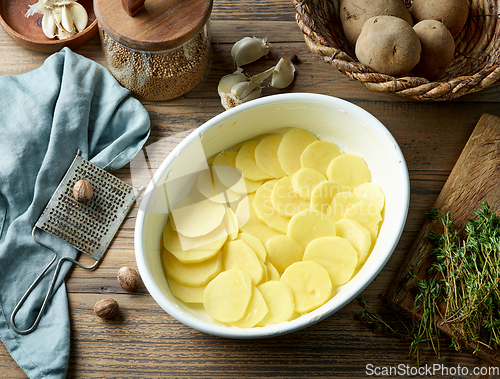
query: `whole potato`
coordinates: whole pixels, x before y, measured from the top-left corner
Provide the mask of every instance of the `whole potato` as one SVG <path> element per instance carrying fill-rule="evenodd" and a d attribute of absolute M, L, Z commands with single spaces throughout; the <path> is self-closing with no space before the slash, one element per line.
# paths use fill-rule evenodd
<path fill-rule="evenodd" d="M 419 38 L 422 48 L 420 61 L 412 71 L 414 75 L 422 76 L 430 80 L 436 79 L 451 62 L 453 59 L 455 47 L 453 36 L 443 23 L 435 20 L 422 20 L 413 27 Z"/>
<path fill-rule="evenodd" d="M 413 25 L 413 21 L 409 11 L 401 0 L 342 0 L 340 10 L 340 18 L 347 41 L 354 47 L 357 39 L 365 22 L 373 16 L 388 15 L 402 18 L 411 25 Z"/>
<path fill-rule="evenodd" d="M 463 28 L 467 20 L 469 11 L 469 4 L 468 0 L 414 0 L 411 9 L 411 14 L 413 17 L 415 23 L 428 19 L 432 19 L 442 22 L 450 31 L 453 37 L 457 36 Z"/>
<path fill-rule="evenodd" d="M 400 18 L 392 16 L 376 16 L 367 20 L 362 29 L 355 47 L 355 52 L 359 61 L 379 73 L 395 76 L 403 75 L 407 73 L 416 66 L 419 61 L 421 52 L 421 47 L 419 39 L 413 27 L 405 21 Z"/>

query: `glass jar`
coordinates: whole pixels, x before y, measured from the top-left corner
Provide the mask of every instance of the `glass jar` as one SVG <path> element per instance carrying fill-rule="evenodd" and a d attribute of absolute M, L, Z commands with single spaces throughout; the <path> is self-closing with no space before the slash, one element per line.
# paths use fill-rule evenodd
<path fill-rule="evenodd" d="M 118 0 L 95 0 L 94 8 L 99 25 L 99 32 L 107 68 L 122 86 L 130 90 L 134 96 L 144 100 L 159 101 L 172 99 L 184 94 L 197 85 L 204 75 L 209 65 L 210 53 L 209 17 L 212 7 L 212 0 L 191 0 L 185 1 L 175 0 L 148 0 L 143 4 L 144 8 L 134 16 L 130 16 L 130 9 L 125 9 L 125 0 L 122 7 Z"/>

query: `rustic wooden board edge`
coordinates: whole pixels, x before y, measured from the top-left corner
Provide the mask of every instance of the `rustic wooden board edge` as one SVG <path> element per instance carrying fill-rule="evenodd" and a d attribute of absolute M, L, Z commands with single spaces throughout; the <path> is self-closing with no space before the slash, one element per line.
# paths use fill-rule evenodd
<path fill-rule="evenodd" d="M 500 178 L 500 118 L 489 114 L 483 114 L 478 122 L 437 199 L 434 206 L 442 214 L 450 211 L 456 228 L 462 230 L 468 220 L 474 217 L 474 210 L 478 209 L 483 201 L 487 201 L 492 209 L 497 211 L 500 203 L 500 185 L 492 177 Z M 415 297 L 417 293 L 417 281 L 428 277 L 427 270 L 433 260 L 432 255 L 433 246 L 428 237 L 431 232 L 438 233 L 442 232 L 442 224 L 438 221 L 429 219 L 424 224 L 407 254 L 390 287 L 387 296 L 387 301 L 395 310 L 409 318 L 421 316 L 413 307 Z M 493 365 L 500 366 L 500 350 L 492 350 L 485 348 L 468 347 L 467 349 L 482 359 Z M 450 338 L 451 334 L 447 327 L 438 320 L 437 325 L 444 334 Z"/>

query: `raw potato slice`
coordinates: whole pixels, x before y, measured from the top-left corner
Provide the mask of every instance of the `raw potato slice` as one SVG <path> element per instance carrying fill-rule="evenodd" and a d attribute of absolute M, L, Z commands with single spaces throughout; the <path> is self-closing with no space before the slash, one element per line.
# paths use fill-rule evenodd
<path fill-rule="evenodd" d="M 232 191 L 232 192 L 240 195 L 240 196 L 247 193 L 246 183 L 240 170 L 235 167 L 229 166 L 217 166 L 213 165 L 212 168 L 213 177 L 216 182 L 220 182 L 223 186 L 218 192 L 223 192 L 224 189 Z"/>
<path fill-rule="evenodd" d="M 180 200 L 176 203 L 171 211 L 171 215 L 175 225 L 175 230 L 187 237 L 195 237 L 207 234 L 213 230 L 222 223 L 223 218 L 225 214 L 225 208 L 224 204 L 214 203 L 200 194 L 194 194 L 186 197 Z"/>
<path fill-rule="evenodd" d="M 246 187 L 246 191 L 248 194 L 256 192 L 257 189 L 263 184 L 263 180 L 257 181 L 251 180 L 244 178 L 245 183 Z"/>
<path fill-rule="evenodd" d="M 332 290 L 332 284 L 328 272 L 325 268 L 313 261 L 301 261 L 293 264 L 286 269 L 280 280 L 289 286 L 294 294 L 295 306 L 295 312 L 302 314 L 313 310 L 324 304 L 331 296 Z"/>
<path fill-rule="evenodd" d="M 263 182 L 262 180 L 256 181 L 244 178 L 244 184 L 241 180 L 242 175 L 241 171 L 236 168 L 236 161 L 237 151 L 225 151 L 218 154 L 213 160 L 212 165 L 214 168 L 215 174 L 221 182 L 230 188 L 233 192 L 242 194 L 255 192 Z M 229 169 L 226 167 L 233 167 L 233 169 Z"/>
<path fill-rule="evenodd" d="M 301 245 L 305 249 L 309 242 L 317 238 L 331 236 L 335 236 L 335 224 L 321 212 L 313 209 L 308 209 L 293 216 L 289 224 L 288 235 Z"/>
<path fill-rule="evenodd" d="M 365 183 L 360 185 L 355 188 L 353 192 L 359 199 L 368 201 L 376 205 L 381 212 L 383 208 L 385 201 L 385 197 L 381 190 L 374 184 L 370 182 L 371 183 Z"/>
<path fill-rule="evenodd" d="M 272 263 L 268 260 L 266 260 L 265 264 L 267 268 L 268 274 L 268 280 L 280 280 L 280 275 L 277 270 Z"/>
<path fill-rule="evenodd" d="M 344 215 L 345 218 L 357 221 L 367 229 L 371 232 L 372 243 L 377 238 L 378 232 L 379 223 L 382 219 L 381 214 L 377 206 L 372 203 L 362 200 L 347 209 Z"/>
<path fill-rule="evenodd" d="M 267 258 L 276 269 L 280 275 L 284 272 L 286 268 L 292 264 L 301 260 L 304 252 L 303 248 L 294 239 L 287 235 L 283 235 L 271 238 L 266 242 L 265 246 L 267 253 Z"/>
<path fill-rule="evenodd" d="M 370 250 L 371 244 L 371 236 L 370 231 L 357 222 L 357 221 L 344 218 L 335 223 L 336 230 L 337 236 L 344 238 L 351 244 L 358 254 L 358 266 L 362 265 L 366 260 L 368 256 Z"/>
<path fill-rule="evenodd" d="M 248 209 L 249 215 L 248 221 L 244 225 L 240 225 L 240 229 L 242 232 L 250 234 L 256 237 L 264 244 L 268 239 L 282 234 L 270 228 L 265 224 L 259 220 L 253 209 L 253 205 L 252 205 L 255 195 L 255 194 L 248 194 L 248 200 L 250 204 L 249 211 Z"/>
<path fill-rule="evenodd" d="M 329 212 L 327 214 L 328 218 L 335 222 L 336 222 L 344 217 L 344 215 L 348 208 L 358 202 L 359 200 L 353 193 L 346 191 L 340 192 L 335 195 L 331 204 Z"/>
<path fill-rule="evenodd" d="M 291 320 L 295 310 L 295 302 L 293 293 L 289 286 L 283 282 L 274 280 L 273 281 L 269 281 L 262 284 L 257 287 L 266 302 L 268 308 L 268 312 L 264 318 L 259 323 L 258 321 L 257 326 L 261 326 L 277 324 L 282 322 Z"/>
<path fill-rule="evenodd" d="M 263 277 L 263 269 L 261 263 L 256 254 L 243 240 L 235 240 L 226 243 L 222 250 L 222 259 L 224 270 L 227 270 L 237 268 L 248 274 L 251 278 L 254 285 L 260 283 Z"/>
<path fill-rule="evenodd" d="M 255 150 L 255 158 L 257 166 L 264 172 L 269 175 L 275 178 L 283 178 L 286 174 L 281 167 L 277 154 L 279 146 L 283 138 L 283 135 L 271 135 L 263 138 L 257 146 Z"/>
<path fill-rule="evenodd" d="M 238 237 L 237 238 L 238 240 L 242 240 L 254 251 L 261 262 L 266 262 L 267 252 L 264 246 L 260 240 L 256 237 L 247 233 L 239 233 Z"/>
<path fill-rule="evenodd" d="M 342 285 L 351 279 L 358 262 L 358 253 L 345 238 L 338 237 L 322 237 L 310 242 L 305 250 L 303 258 L 304 261 L 311 261 L 315 262 L 323 267 L 327 270 L 333 285 L 338 286 Z"/>
<path fill-rule="evenodd" d="M 186 303 L 203 303 L 204 289 L 205 291 L 206 286 L 196 287 L 186 286 L 181 284 L 172 278 L 167 276 L 167 281 L 170 289 L 173 295 L 179 299 Z"/>
<path fill-rule="evenodd" d="M 234 322 L 228 322 L 232 326 L 242 328 L 252 328 L 264 318 L 268 312 L 268 307 L 264 298 L 259 290 L 254 286 L 252 289 L 252 295 L 249 302 L 246 312 L 242 319 Z"/>
<path fill-rule="evenodd" d="M 218 275 L 222 269 L 222 257 L 220 253 L 217 254 L 213 257 L 198 263 L 185 264 L 181 262 L 165 249 L 164 248 L 162 255 L 162 261 L 164 270 L 167 276 L 171 277 L 181 284 L 188 286 L 198 287 L 205 285 Z"/>
<path fill-rule="evenodd" d="M 249 275 L 238 269 L 231 269 L 221 273 L 207 285 L 204 294 L 204 307 L 208 314 L 214 319 L 223 322 L 236 322 L 244 317 L 252 295 L 252 282 Z"/>
<path fill-rule="evenodd" d="M 287 232 L 290 219 L 279 214 L 272 205 L 271 196 L 273 189 L 277 180 L 272 180 L 265 183 L 256 191 L 253 206 L 255 212 L 258 218 L 270 228 L 284 234 Z"/>
<path fill-rule="evenodd" d="M 274 209 L 281 215 L 285 217 L 290 217 L 310 207 L 310 203 L 297 195 L 293 188 L 291 177 L 287 176 L 277 181 L 271 193 L 271 202 Z"/>
<path fill-rule="evenodd" d="M 216 255 L 226 241 L 227 240 L 227 236 L 217 239 L 196 248 L 185 250 L 182 246 L 178 233 L 172 229 L 170 221 L 169 223 L 168 221 L 163 231 L 163 246 L 182 263 L 195 263 L 203 261 Z"/>
<path fill-rule="evenodd" d="M 294 173 L 291 180 L 294 191 L 302 198 L 306 200 L 310 200 L 314 188 L 319 184 L 324 181 L 326 181 L 326 177 L 320 172 L 312 168 L 301 168 Z"/>
<path fill-rule="evenodd" d="M 325 180 L 317 185 L 313 190 L 311 196 L 311 208 L 318 210 L 326 214 L 330 214 L 330 207 L 334 197 L 336 194 L 342 191 L 341 187 L 339 183 L 333 180 Z"/>
<path fill-rule="evenodd" d="M 277 153 L 280 165 L 285 173 L 290 176 L 292 175 L 301 168 L 301 164 L 300 159 L 301 155 L 307 146 L 319 139 L 312 133 L 303 129 L 298 128 L 294 128 L 285 133 L 278 149 Z"/>
<path fill-rule="evenodd" d="M 251 210 L 252 206 L 251 204 L 248 196 L 244 196 L 238 203 L 236 207 L 235 214 L 237 218 L 238 222 L 238 225 L 240 229 L 249 221 L 251 214 Z"/>
<path fill-rule="evenodd" d="M 197 187 L 201 194 L 212 201 L 218 203 L 231 203 L 240 199 L 242 195 L 234 192 L 230 190 L 220 182 L 218 178 L 214 174 L 211 169 L 202 171 L 198 176 L 197 181 Z"/>
<path fill-rule="evenodd" d="M 258 181 L 259 180 L 269 179 L 272 177 L 265 173 L 257 166 L 255 158 L 255 150 L 260 141 L 253 140 L 247 140 L 242 146 L 238 153 L 237 153 L 235 165 L 242 173 L 244 177 L 250 180 Z"/>
<path fill-rule="evenodd" d="M 238 226 L 238 222 L 237 218 L 235 214 L 231 208 L 227 207 L 226 210 L 226 214 L 223 220 L 223 223 L 225 228 L 227 232 L 229 241 L 232 241 L 237 238 L 239 229 Z"/>
<path fill-rule="evenodd" d="M 371 175 L 364 159 L 359 156 L 351 154 L 343 154 L 332 160 L 327 169 L 326 175 L 329 180 L 335 180 L 345 187 L 349 187 L 350 191 L 361 184 L 366 183 L 371 181 Z"/>
<path fill-rule="evenodd" d="M 325 175 L 327 170 L 328 166 L 332 160 L 338 156 L 342 155 L 342 151 L 333 143 L 328 141 L 316 141 L 307 146 L 300 157 L 301 167 L 313 168 Z"/>

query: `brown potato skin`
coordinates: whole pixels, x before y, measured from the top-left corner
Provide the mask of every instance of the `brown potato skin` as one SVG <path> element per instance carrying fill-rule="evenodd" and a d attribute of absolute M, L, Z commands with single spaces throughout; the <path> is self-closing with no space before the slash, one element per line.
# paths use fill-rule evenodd
<path fill-rule="evenodd" d="M 342 0 L 340 8 L 340 16 L 345 36 L 350 45 L 354 47 L 357 39 L 365 22 L 372 17 L 383 15 L 389 15 L 402 18 L 411 25 L 413 25 L 413 21 L 409 11 L 401 0 Z"/>
<path fill-rule="evenodd" d="M 359 61 L 379 73 L 395 76 L 399 76 L 407 73 L 417 65 L 420 59 L 421 47 L 419 39 L 416 33 L 410 24 L 400 18 L 391 16 L 376 16 L 367 20 L 356 43 L 355 52 Z"/>
<path fill-rule="evenodd" d="M 423 20 L 413 27 L 420 40 L 422 49 L 420 61 L 412 71 L 413 75 L 421 76 L 430 80 L 436 80 L 453 59 L 455 48 L 455 43 L 452 34 L 441 22 L 434 20 Z"/>
<path fill-rule="evenodd" d="M 453 37 L 457 36 L 463 28 L 467 21 L 469 10 L 469 0 L 414 0 L 410 10 L 415 24 L 423 20 L 432 19 L 442 22 L 450 31 Z"/>

